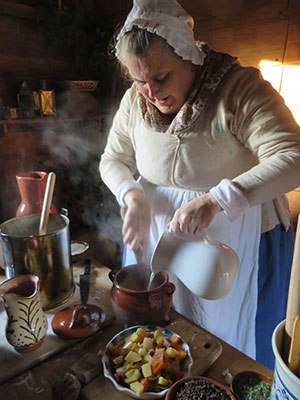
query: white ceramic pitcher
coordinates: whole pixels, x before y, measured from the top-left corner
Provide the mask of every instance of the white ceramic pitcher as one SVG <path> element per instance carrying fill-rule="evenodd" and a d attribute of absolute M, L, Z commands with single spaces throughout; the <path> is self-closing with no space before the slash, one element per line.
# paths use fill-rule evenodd
<path fill-rule="evenodd" d="M 163 270 L 170 271 L 176 275 L 185 285 L 190 290 L 196 295 L 202 298 L 212 300 L 224 297 L 229 291 L 235 279 L 239 264 L 239 260 L 237 255 L 233 249 L 226 245 L 210 238 L 206 233 L 199 236 L 184 234 L 176 234 L 166 230 L 162 235 L 154 251 L 151 262 L 153 272 L 158 272 Z"/>

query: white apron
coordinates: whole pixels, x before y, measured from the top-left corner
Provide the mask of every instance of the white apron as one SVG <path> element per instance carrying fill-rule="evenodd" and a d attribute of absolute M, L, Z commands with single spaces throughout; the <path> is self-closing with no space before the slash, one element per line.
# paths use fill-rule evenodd
<path fill-rule="evenodd" d="M 254 359 L 256 355 L 255 334 L 255 321 L 257 306 L 258 255 L 261 230 L 261 211 L 260 206 L 251 207 L 240 217 L 231 223 L 225 213 L 221 212 L 217 214 L 207 230 L 211 237 L 226 244 L 235 250 L 239 258 L 240 264 L 236 278 L 230 291 L 225 297 L 217 300 L 208 300 L 202 299 L 190 292 L 172 273 L 168 271 L 169 279 L 177 286 L 173 296 L 173 305 L 174 309 L 209 331 Z M 141 178 L 140 182 L 144 188 L 146 197 L 150 205 L 152 213 L 149 247 L 149 263 L 156 244 L 161 235 L 172 218 L 177 208 L 203 193 L 153 185 Z M 132 251 L 127 250 L 124 266 L 136 263 L 135 257 Z"/>

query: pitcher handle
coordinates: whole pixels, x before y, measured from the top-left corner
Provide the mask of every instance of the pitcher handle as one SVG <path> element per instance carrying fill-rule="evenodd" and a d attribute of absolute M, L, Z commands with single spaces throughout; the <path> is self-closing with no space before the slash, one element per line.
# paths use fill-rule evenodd
<path fill-rule="evenodd" d="M 112 282 L 114 282 L 114 280 L 116 273 L 120 270 L 116 269 L 115 270 L 111 270 L 108 274 L 109 277 Z"/>
<path fill-rule="evenodd" d="M 175 292 L 176 288 L 176 286 L 171 282 L 167 282 L 165 285 L 165 287 L 167 291 L 168 296 L 170 296 Z"/>

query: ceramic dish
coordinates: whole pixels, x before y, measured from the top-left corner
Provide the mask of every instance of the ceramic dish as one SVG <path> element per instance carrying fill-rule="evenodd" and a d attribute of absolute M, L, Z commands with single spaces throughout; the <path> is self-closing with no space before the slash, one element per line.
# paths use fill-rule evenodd
<path fill-rule="evenodd" d="M 91 335 L 100 329 L 102 325 L 105 320 L 105 314 L 103 310 L 96 305 L 88 304 L 80 304 L 75 306 L 65 308 L 56 313 L 51 322 L 52 329 L 54 333 L 62 339 L 77 339 L 86 337 Z"/>
<path fill-rule="evenodd" d="M 231 384 L 231 390 L 236 396 L 237 400 L 243 400 L 247 397 L 247 393 L 253 397 L 253 399 L 260 399 L 258 400 L 270 399 L 272 382 L 272 378 L 270 378 L 258 372 L 254 371 L 241 371 L 233 377 Z M 264 382 L 264 384 L 261 383 Z"/>
<path fill-rule="evenodd" d="M 184 394 L 182 393 L 180 398 L 187 400 L 198 398 L 199 392 L 201 390 L 203 390 L 203 395 L 205 392 L 205 387 L 209 386 L 210 390 L 208 395 L 200 398 L 211 399 L 221 399 L 225 398 L 232 400 L 236 400 L 236 398 L 232 392 L 226 387 L 217 381 L 213 379 L 207 377 L 199 376 L 192 376 L 190 377 L 184 378 L 174 383 L 168 391 L 166 395 L 165 400 L 176 400 L 179 393 L 183 388 L 184 385 L 189 383 L 190 381 L 194 381 L 196 386 L 199 381 L 200 390 L 198 386 L 197 392 L 196 390 L 197 395 L 192 394 L 192 389 L 188 390 L 186 387 L 186 391 Z M 213 394 L 211 389 L 212 389 L 217 390 Z"/>
<path fill-rule="evenodd" d="M 166 329 L 152 325 L 137 325 L 128 328 L 115 335 L 108 343 L 106 346 L 104 354 L 102 358 L 104 376 L 111 380 L 117 390 L 134 398 L 139 399 L 151 399 L 160 398 L 164 396 L 168 391 L 169 387 L 158 392 L 145 392 L 139 395 L 132 390 L 128 387 L 123 386 L 122 384 L 118 383 L 114 375 L 114 372 L 112 364 L 112 351 L 114 347 L 118 345 L 121 341 L 130 335 L 137 331 L 138 328 L 142 328 L 147 332 L 153 332 L 160 330 L 165 337 L 169 339 L 173 337 L 178 338 L 178 342 L 183 350 L 187 354 L 187 358 L 185 358 L 180 366 L 180 371 L 181 375 L 185 377 L 190 375 L 193 362 L 190 352 L 189 346 L 182 339 L 179 335 L 167 329 Z"/>
<path fill-rule="evenodd" d="M 72 240 L 71 243 L 71 258 L 73 263 L 77 262 L 83 259 L 84 256 L 85 258 L 85 254 L 89 248 L 89 244 L 87 242 L 83 241 L 76 240 Z"/>

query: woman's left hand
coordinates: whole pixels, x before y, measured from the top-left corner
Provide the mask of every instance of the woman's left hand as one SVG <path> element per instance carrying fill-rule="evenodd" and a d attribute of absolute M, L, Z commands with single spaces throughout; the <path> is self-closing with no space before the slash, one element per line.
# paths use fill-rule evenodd
<path fill-rule="evenodd" d="M 217 212 L 223 210 L 215 198 L 211 193 L 207 193 L 199 197 L 190 201 L 177 209 L 171 222 L 167 226 L 169 230 L 171 228 L 172 232 L 179 233 L 183 233 L 200 234 L 210 224 Z"/>

